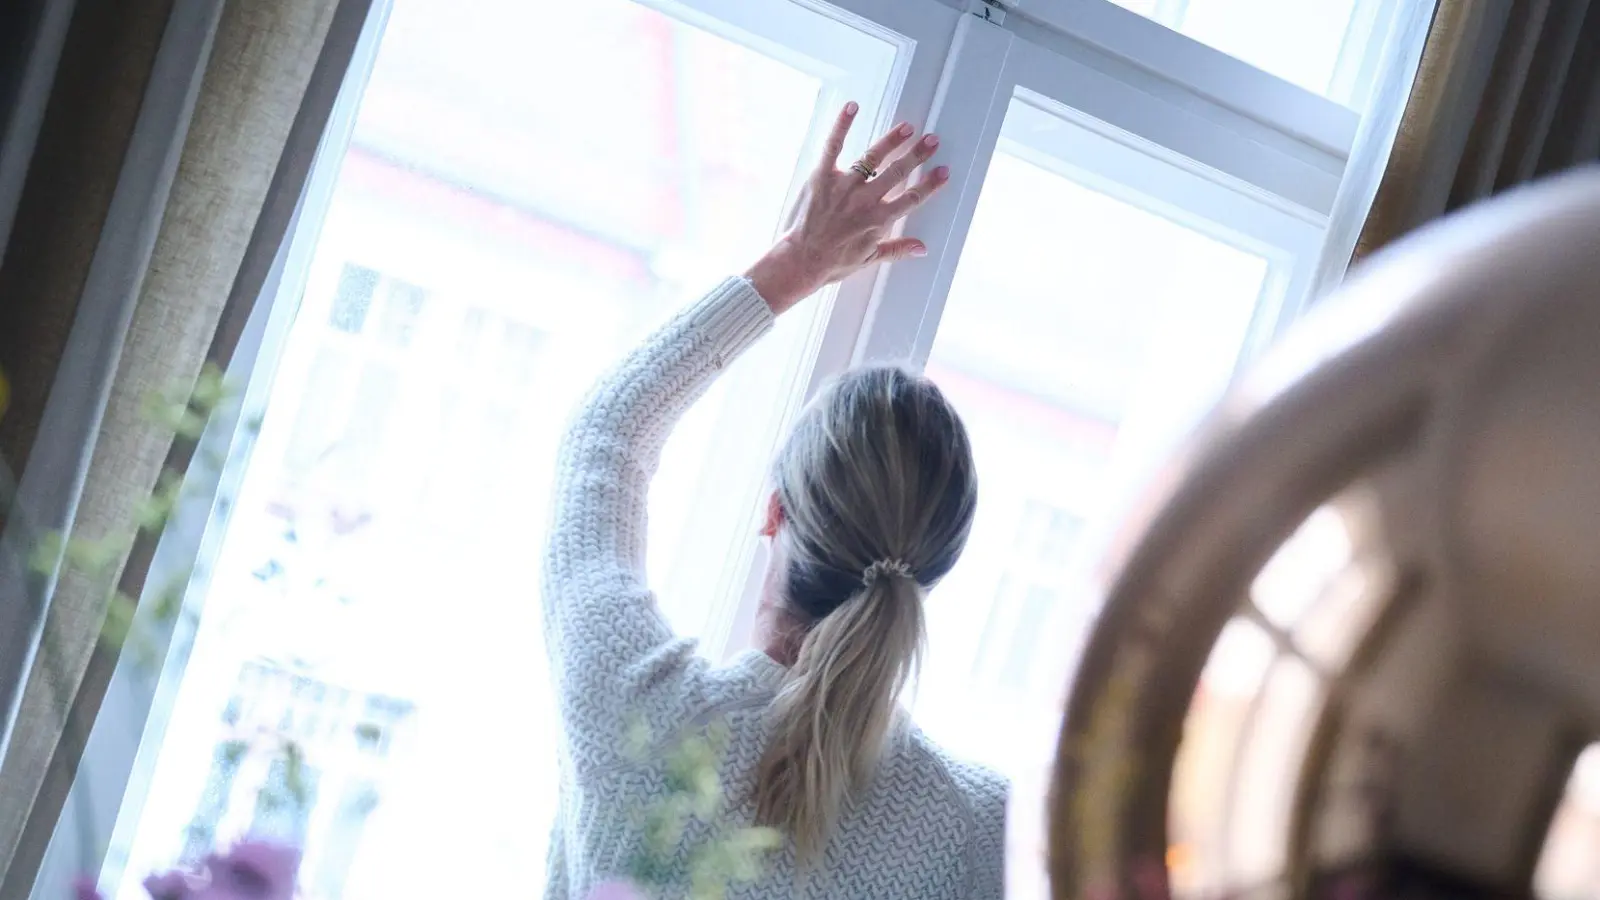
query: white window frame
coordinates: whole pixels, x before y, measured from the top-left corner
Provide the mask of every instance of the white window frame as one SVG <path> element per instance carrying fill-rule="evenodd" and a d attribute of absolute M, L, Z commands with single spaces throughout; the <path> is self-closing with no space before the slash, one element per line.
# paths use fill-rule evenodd
<path fill-rule="evenodd" d="M 855 148 L 896 120 L 940 132 L 939 162 L 952 168 L 951 184 L 905 223 L 932 248 L 928 258 L 846 280 L 817 319 L 810 372 L 793 387 L 790 409 L 851 364 L 871 360 L 926 362 L 992 154 L 1007 135 L 1006 110 L 1018 94 L 1085 128 L 1078 144 L 1046 154 L 1071 159 L 1075 177 L 1103 180 L 1096 187 L 1136 193 L 1144 204 L 1175 190 L 1183 196 L 1165 212 L 1208 228 L 1218 222 L 1262 253 L 1291 251 L 1290 302 L 1247 344 L 1247 355 L 1293 316 L 1311 289 L 1323 234 L 1349 234 L 1366 207 L 1340 195 L 1351 156 L 1381 167 L 1383 154 L 1362 152 L 1367 119 L 1393 120 L 1394 109 L 1356 111 L 1309 92 L 1105 0 L 801 0 L 756 4 L 740 0 L 637 0 L 804 68 L 839 55 L 832 29 L 817 27 L 818 12 L 897 45 L 900 50 L 884 97 L 854 96 L 869 110 L 851 137 Z M 293 229 L 235 359 L 235 375 L 248 375 L 244 411 L 238 420 L 213 422 L 205 446 L 232 453 L 220 476 L 195 481 L 158 548 L 151 582 L 215 556 L 229 513 L 222 498 L 235 491 L 251 449 L 240 423 L 263 410 L 316 241 L 388 13 L 388 2 L 377 0 L 296 216 L 310 227 Z M 172 699 L 193 635 L 180 623 L 158 683 L 125 660 L 117 668 L 32 894 L 38 900 L 63 896 L 77 873 L 102 870 L 112 834 L 130 781 L 152 764 L 155 748 L 143 740 L 153 711 Z M 1393 59 L 1415 58 L 1414 48 L 1395 48 L 1394 33 L 1418 42 L 1434 0 L 1359 0 L 1352 27 L 1383 35 L 1355 69 L 1337 74 L 1363 104 Z M 708 629 L 706 651 L 716 657 L 740 648 L 754 618 L 764 561 L 758 548 L 729 566 L 729 600 Z M 191 582 L 186 608 L 200 610 L 207 586 L 203 576 Z M 845 87 L 880 83 L 885 73 L 846 73 Z M 814 115 L 823 123 L 843 96 L 829 96 Z M 798 160 L 791 183 L 798 189 L 810 160 Z M 84 829 L 100 837 L 88 849 L 76 845 Z M 582 15 L 581 3 L 562 14 Z"/>

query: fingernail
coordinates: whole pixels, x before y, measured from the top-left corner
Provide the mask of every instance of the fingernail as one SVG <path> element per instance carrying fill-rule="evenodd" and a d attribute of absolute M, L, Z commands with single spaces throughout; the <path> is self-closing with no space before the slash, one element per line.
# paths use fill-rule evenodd
<path fill-rule="evenodd" d="M 929 149 L 933 149 L 937 147 L 939 143 L 939 139 L 937 135 L 929 134 L 923 140 L 923 144 Z"/>
<path fill-rule="evenodd" d="M 925 245 L 918 244 L 911 248 L 910 255 L 914 258 L 919 258 L 927 256 L 927 249 Z"/>
<path fill-rule="evenodd" d="M 937 180 L 945 180 L 950 175 L 950 170 L 948 166 L 939 166 L 934 169 L 932 173 L 933 177 Z"/>
<path fill-rule="evenodd" d="M 895 129 L 895 134 L 900 137 L 908 137 L 912 133 L 913 129 L 909 123 L 903 123 Z"/>
<path fill-rule="evenodd" d="M 844 112 L 848 115 L 854 115 L 858 112 L 859 106 L 855 101 L 849 101 L 844 108 Z"/>

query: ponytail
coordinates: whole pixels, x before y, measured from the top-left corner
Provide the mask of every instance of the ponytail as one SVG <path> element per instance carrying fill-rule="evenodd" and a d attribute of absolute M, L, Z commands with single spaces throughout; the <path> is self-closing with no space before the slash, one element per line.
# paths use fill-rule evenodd
<path fill-rule="evenodd" d="M 923 595 L 952 570 L 964 546 L 976 508 L 976 480 L 967 436 L 958 416 L 931 381 L 894 367 L 853 371 L 831 387 L 800 417 L 774 463 L 775 498 L 783 517 L 775 535 L 775 564 L 782 569 L 776 600 L 804 630 L 791 666 L 770 708 L 771 737 L 756 772 L 755 801 L 757 822 L 789 833 L 802 866 L 819 862 L 841 817 L 868 786 L 895 724 L 898 696 L 917 668 L 924 642 Z"/>
<path fill-rule="evenodd" d="M 893 727 L 898 695 L 916 669 L 925 642 L 921 589 L 909 576 L 884 575 L 872 579 L 859 593 L 812 627 L 801 644 L 795 665 L 789 671 L 772 707 L 772 739 L 757 769 L 757 823 L 779 828 L 791 835 L 801 862 L 817 862 L 844 807 L 869 782 Z"/>

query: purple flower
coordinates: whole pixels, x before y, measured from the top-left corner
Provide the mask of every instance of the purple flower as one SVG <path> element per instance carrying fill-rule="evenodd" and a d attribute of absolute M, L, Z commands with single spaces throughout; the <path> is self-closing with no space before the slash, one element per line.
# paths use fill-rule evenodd
<path fill-rule="evenodd" d="M 153 900 L 292 900 L 301 852 L 295 848 L 259 841 L 245 840 L 236 845 L 225 855 L 210 854 L 197 871 L 176 870 L 151 875 L 142 885 Z M 103 900 L 91 881 L 82 880 L 75 885 L 76 900 Z"/>

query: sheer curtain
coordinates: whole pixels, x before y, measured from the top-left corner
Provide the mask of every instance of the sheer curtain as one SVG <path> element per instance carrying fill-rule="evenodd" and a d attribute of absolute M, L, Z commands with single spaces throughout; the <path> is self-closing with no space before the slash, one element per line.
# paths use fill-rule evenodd
<path fill-rule="evenodd" d="M 0 426 L 0 450 L 20 472 L 16 501 L 7 511 L 0 577 L 0 700 L 8 701 L 0 777 L 0 898 L 26 897 L 60 811 L 116 658 L 98 643 L 108 597 L 102 588 L 58 560 L 51 578 L 23 577 L 24 557 L 41 531 L 58 528 L 95 541 L 131 522 L 166 464 L 182 469 L 193 451 L 141 412 L 150 394 L 194 382 L 207 360 L 226 365 L 286 231 L 371 0 L 82 0 L 74 12 L 0 278 L 0 359 L 15 387 L 15 402 Z M 138 597 L 155 542 L 145 537 L 117 562 L 121 591 Z"/>

